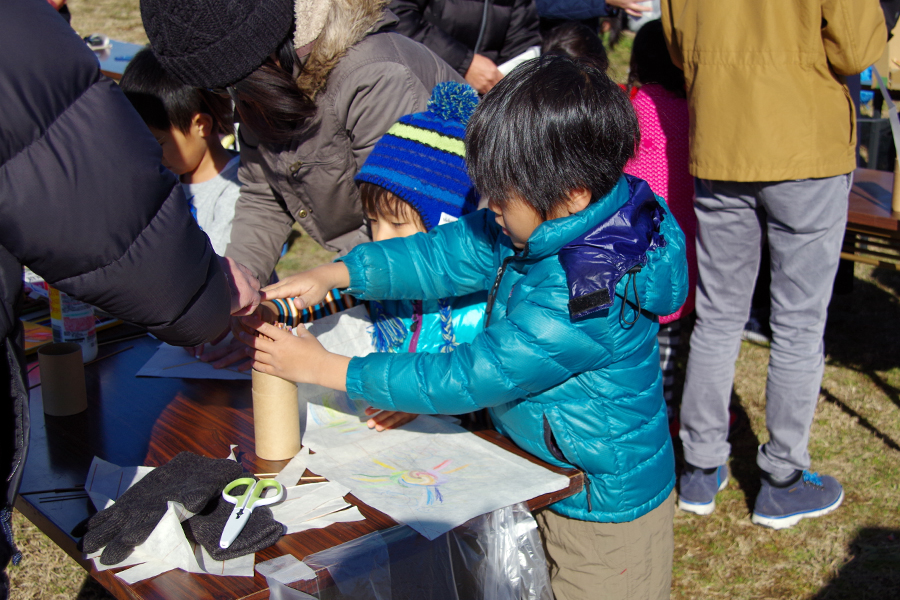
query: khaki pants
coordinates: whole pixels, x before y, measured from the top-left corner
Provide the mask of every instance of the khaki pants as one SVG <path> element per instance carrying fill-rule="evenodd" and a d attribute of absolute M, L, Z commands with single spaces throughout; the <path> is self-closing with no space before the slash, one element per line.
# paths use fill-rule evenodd
<path fill-rule="evenodd" d="M 544 546 L 551 578 L 552 587 L 557 600 L 664 600 L 670 597 L 674 543 L 673 524 L 675 491 L 661 505 L 647 514 L 633 521 L 624 523 L 599 523 L 571 519 L 545 509 L 535 514 Z"/>

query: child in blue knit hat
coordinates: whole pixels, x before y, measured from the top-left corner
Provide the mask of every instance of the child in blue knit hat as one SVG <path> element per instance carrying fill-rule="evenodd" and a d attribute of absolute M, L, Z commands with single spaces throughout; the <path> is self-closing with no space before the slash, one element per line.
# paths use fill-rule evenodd
<path fill-rule="evenodd" d="M 446 82 L 435 86 L 426 111 L 401 117 L 376 144 L 355 179 L 359 184 L 363 208 L 370 226 L 372 240 L 376 242 L 430 232 L 437 227 L 476 210 L 479 197 L 468 175 L 465 161 L 464 138 L 466 125 L 478 102 L 477 91 L 465 84 Z M 378 352 L 451 352 L 460 343 L 469 343 L 481 329 L 486 297 L 484 291 L 462 297 L 433 300 L 397 300 L 369 301 L 369 310 L 373 322 L 372 342 Z M 381 430 L 400 426 L 414 419 L 416 414 L 370 409 L 369 426 Z M 283 321 L 294 327 L 289 316 L 299 314 L 290 299 L 272 301 L 278 314 L 263 319 Z"/>

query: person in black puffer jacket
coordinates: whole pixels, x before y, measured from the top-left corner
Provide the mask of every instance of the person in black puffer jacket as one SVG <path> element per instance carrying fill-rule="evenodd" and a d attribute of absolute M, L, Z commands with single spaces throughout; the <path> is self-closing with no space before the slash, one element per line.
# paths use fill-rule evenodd
<path fill-rule="evenodd" d="M 218 258 L 192 217 L 176 176 L 161 167 L 161 148 L 115 83 L 101 74 L 95 55 L 46 1 L 5 0 L 0 6 L 0 95 L 0 276 L 0 486 L 0 600 L 9 595 L 5 566 L 18 558 L 9 521 L 25 462 L 29 436 L 29 404 L 19 309 L 24 264 L 55 287 L 127 321 L 145 325 L 156 337 L 174 344 L 191 345 L 206 342 L 227 327 L 230 312 L 244 306 L 252 310 L 259 300 L 255 278 L 232 261 Z"/>
<path fill-rule="evenodd" d="M 396 31 L 423 44 L 443 59 L 461 75 L 481 94 L 487 93 L 503 76 L 496 66 L 517 56 L 533 46 L 540 46 L 539 22 L 534 0 L 391 0 L 390 8 L 400 20 Z"/>

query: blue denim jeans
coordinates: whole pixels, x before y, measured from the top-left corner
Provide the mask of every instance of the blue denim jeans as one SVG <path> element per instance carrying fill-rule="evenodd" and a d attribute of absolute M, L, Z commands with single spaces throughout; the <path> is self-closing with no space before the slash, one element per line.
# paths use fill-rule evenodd
<path fill-rule="evenodd" d="M 777 182 L 733 182 L 697 180 L 695 210 L 698 220 L 697 253 L 699 277 L 696 298 L 697 323 L 691 338 L 681 413 L 681 437 L 687 462 L 697 467 L 710 468 L 724 464 L 729 456 L 728 410 L 742 330 L 748 318 L 754 283 L 759 269 L 761 245 L 767 237 L 771 258 L 771 317 L 772 340 L 766 387 L 766 420 L 770 439 L 760 447 L 757 462 L 761 469 L 779 478 L 809 467 L 808 439 L 824 369 L 823 333 L 846 222 L 851 174 L 827 178 Z M 762 225 L 759 210 L 766 214 Z"/>

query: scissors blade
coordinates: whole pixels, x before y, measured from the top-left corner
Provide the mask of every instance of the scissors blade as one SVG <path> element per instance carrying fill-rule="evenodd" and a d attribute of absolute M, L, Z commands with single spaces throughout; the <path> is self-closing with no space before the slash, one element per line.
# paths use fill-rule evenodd
<path fill-rule="evenodd" d="M 249 518 L 251 510 L 244 505 L 247 503 L 237 503 L 230 515 L 228 520 L 224 526 L 219 546 L 223 549 L 229 548 L 245 526 Z"/>

